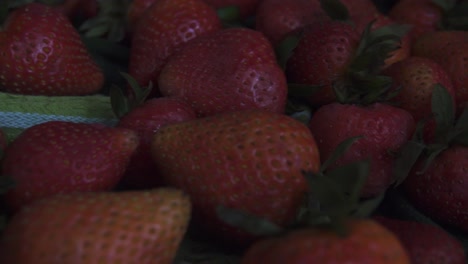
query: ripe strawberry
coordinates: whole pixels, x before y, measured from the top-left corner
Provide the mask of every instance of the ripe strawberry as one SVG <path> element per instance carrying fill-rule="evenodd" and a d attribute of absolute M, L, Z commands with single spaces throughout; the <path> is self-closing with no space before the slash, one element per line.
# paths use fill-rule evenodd
<path fill-rule="evenodd" d="M 347 9 L 348 17 L 339 19 L 348 19 L 352 21 L 359 19 L 361 21 L 365 20 L 366 25 L 371 20 L 373 12 L 377 12 L 376 7 L 372 1 L 366 0 L 344 0 L 340 1 L 341 6 L 335 6 L 337 1 L 301 0 L 286 1 L 276 0 L 265 0 L 260 2 L 256 12 L 255 28 L 265 34 L 274 45 L 278 44 L 282 40 L 290 33 L 303 27 L 309 24 L 314 24 L 326 20 L 331 20 L 329 13 L 333 15 L 342 12 L 341 8 Z M 330 6 L 330 10 L 324 9 L 321 5 Z"/>
<path fill-rule="evenodd" d="M 191 196 L 194 210 L 193 219 L 197 225 L 207 232 L 203 235 L 214 235 L 232 243 L 244 245 L 249 243 L 255 238 L 238 228 L 234 228 L 219 219 L 216 212 L 217 206 L 224 206 L 263 217 L 281 226 L 289 223 L 294 219 L 307 187 L 306 181 L 302 174 L 302 170 L 317 171 L 320 165 L 320 160 L 315 141 L 307 126 L 289 116 L 258 110 L 246 110 L 242 111 L 232 111 L 190 121 L 164 126 L 155 133 L 152 143 L 152 153 L 159 172 L 169 185 L 182 189 Z"/>
<path fill-rule="evenodd" d="M 439 55 L 440 51 L 444 50 L 446 46 L 452 43 L 463 42 L 468 42 L 468 31 L 456 30 L 438 30 L 440 31 L 429 32 L 424 34 L 419 37 L 412 43 L 411 52 L 413 56 L 426 57 L 433 59 Z"/>
<path fill-rule="evenodd" d="M 464 146 L 452 146 L 442 151 L 437 157 L 435 157 L 425 171 L 421 173 L 426 163 L 422 158 L 417 162 L 410 174 L 403 183 L 404 190 L 410 201 L 420 210 L 433 219 L 439 222 L 457 227 L 464 232 L 468 232 L 468 220 L 465 213 L 468 208 L 468 195 L 465 190 L 468 186 L 466 179 L 466 168 L 468 165 L 468 147 Z"/>
<path fill-rule="evenodd" d="M 132 110 L 122 117 L 120 119 L 117 127 L 132 129 L 138 133 L 140 139 L 140 143 L 136 151 L 132 157 L 126 171 L 121 181 L 123 185 L 128 188 L 149 188 L 161 185 L 162 183 L 154 165 L 151 155 L 150 148 L 150 144 L 153 134 L 162 127 L 169 124 L 191 120 L 196 118 L 196 114 L 188 104 L 177 98 L 170 98 L 163 97 L 159 98 L 153 98 L 146 101 L 138 107 Z"/>
<path fill-rule="evenodd" d="M 365 19 L 361 19 L 355 18 L 354 23 L 358 31 L 359 32 L 363 32 L 371 21 L 372 21 L 371 29 L 374 30 L 386 26 L 398 24 L 394 20 L 387 15 L 381 14 L 380 12 L 376 12 L 373 17 Z M 401 39 L 400 43 L 400 47 L 391 53 L 387 59 L 386 57 L 384 68 L 388 67 L 392 64 L 405 59 L 410 56 L 411 52 L 412 43 L 411 38 L 409 34 L 405 34 Z"/>
<path fill-rule="evenodd" d="M 180 97 L 191 104 L 198 116 L 206 116 L 228 111 L 254 109 L 261 109 L 282 114 L 285 110 L 287 91 L 286 79 L 283 71 L 277 62 L 274 51 L 269 41 L 260 32 L 245 28 L 227 28 L 207 36 L 199 38 L 188 44 L 176 54 L 170 58 L 160 75 L 159 86 L 162 96 L 173 96 Z"/>
<path fill-rule="evenodd" d="M 128 74 L 134 77 L 141 86 L 146 87 L 151 82 L 156 86 L 151 97 L 158 94 L 158 90 L 157 85 L 160 72 L 170 56 L 178 51 L 182 46 L 200 36 L 209 34 L 219 30 L 221 27 L 221 23 L 214 9 L 201 0 L 160 0 L 151 5 L 140 19 L 141 27 L 136 27 L 132 39 Z"/>
<path fill-rule="evenodd" d="M 101 89 L 104 81 L 103 73 L 90 56 L 82 42 L 79 35 L 66 16 L 57 9 L 38 3 L 30 3 L 12 11 L 0 32 L 0 90 L 15 93 L 41 95 L 80 95 L 96 93 Z"/>
<path fill-rule="evenodd" d="M 432 99 L 434 122 L 429 124 L 433 130 L 429 137 L 424 135 L 415 137 L 417 142 L 425 146 L 424 150 L 415 162 L 409 174 L 402 183 L 402 188 L 409 201 L 420 211 L 435 221 L 439 223 L 457 228 L 464 232 L 468 232 L 468 219 L 465 212 L 468 208 L 468 195 L 465 190 L 468 186 L 466 179 L 466 169 L 468 165 L 468 108 L 457 117 L 454 108 L 454 103 L 448 91 L 441 86 L 435 86 Z"/>
<path fill-rule="evenodd" d="M 309 126 L 316 139 L 320 154 L 323 159 L 328 159 L 339 143 L 348 138 L 358 136 L 364 136 L 354 143 L 347 152 L 329 168 L 334 168 L 350 162 L 368 159 L 371 159 L 370 173 L 362 190 L 361 197 L 371 197 L 380 194 L 386 190 L 394 181 L 393 169 L 395 165 L 396 153 L 410 138 L 414 130 L 415 123 L 411 114 L 403 109 L 382 103 L 376 103 L 365 106 L 353 104 L 342 104 L 337 102 L 321 106 L 312 116 Z"/>
<path fill-rule="evenodd" d="M 33 263 L 37 264 L 66 263 L 156 263 L 167 264 L 172 263 L 189 221 L 191 206 L 188 197 L 178 190 L 170 189 L 157 189 L 148 191 L 130 192 L 123 192 L 79 193 L 49 197 L 28 206 L 13 216 L 6 229 L 0 241 L 0 254 L 4 263 Z"/>
<path fill-rule="evenodd" d="M 413 264 L 440 263 L 462 264 L 466 263 L 466 258 L 463 246 L 460 242 L 443 229 L 430 224 L 427 224 L 414 221 L 394 219 L 382 216 L 375 216 L 374 219 L 395 234 L 401 242 L 408 253 Z"/>
<path fill-rule="evenodd" d="M 447 72 L 451 78 L 453 82 L 453 86 L 455 91 L 455 100 L 457 103 L 457 112 L 461 113 L 468 104 L 468 73 L 468 41 L 466 42 L 461 42 L 451 43 L 446 45 L 444 49 L 440 51 L 440 55 L 435 57 L 434 60 L 442 66 Z"/>
<path fill-rule="evenodd" d="M 16 183 L 15 187 L 6 193 L 6 203 L 14 210 L 35 200 L 58 193 L 66 193 L 80 191 L 93 191 L 108 190 L 114 187 L 123 175 L 131 156 L 137 147 L 138 143 L 138 138 L 135 132 L 121 128 L 111 128 L 101 125 L 55 121 L 50 121 L 28 128 L 13 141 L 6 150 L 2 165 L 4 174 L 12 178 Z"/>
<path fill-rule="evenodd" d="M 409 264 L 410 260 L 405 250 L 395 235 L 375 221 L 368 219 L 356 219 L 346 223 L 349 230 L 347 235 L 343 237 L 328 229 L 311 228 L 292 231 L 286 235 L 263 240 L 258 242 L 248 249 L 241 260 L 241 264 L 268 263 L 274 264 L 287 263 L 293 264 L 306 263 L 322 263 L 326 264 L 339 263 L 361 263 L 366 264 L 383 263 L 394 264 Z"/>
<path fill-rule="evenodd" d="M 339 21 L 324 22 L 308 25 L 299 32 L 297 44 L 286 61 L 286 73 L 290 86 L 289 91 L 291 95 L 304 96 L 314 107 L 337 101 L 341 98 L 352 97 L 356 100 L 367 100 L 371 98 L 375 99 L 384 94 L 391 81 L 388 77 L 382 76 L 381 72 L 385 65 L 387 59 L 391 58 L 393 52 L 400 48 L 401 37 L 406 33 L 406 27 L 395 24 L 383 26 L 373 30 L 369 24 L 362 34 L 354 27 L 348 23 Z"/>
<path fill-rule="evenodd" d="M 399 93 L 394 97 L 394 101 L 398 104 L 398 106 L 410 112 L 416 120 L 419 120 L 430 117 L 432 114 L 431 101 L 434 85 L 439 84 L 443 85 L 455 100 L 455 93 L 453 88 L 452 81 L 447 72 L 436 62 L 428 58 L 412 56 L 392 65 L 383 72 L 383 73 L 393 78 L 393 87 L 396 89 L 400 89 Z"/>
<path fill-rule="evenodd" d="M 321 90 L 307 99 L 313 104 L 325 104 L 335 100 L 335 95 L 332 88 L 334 83 L 340 80 L 351 63 L 355 52 L 359 44 L 359 34 L 352 25 L 344 22 L 336 21 L 321 23 L 311 24 L 303 28 L 302 36 L 288 61 L 286 65 L 286 74 L 289 82 L 302 84 L 306 84 L 320 86 Z"/>
<path fill-rule="evenodd" d="M 137 22 L 148 8 L 157 1 L 158 0 L 156 0 L 134 0 L 129 4 L 127 14 L 127 20 L 128 26 L 130 31 L 133 32 L 136 26 Z"/>
<path fill-rule="evenodd" d="M 436 31 L 438 28 L 438 23 L 442 17 L 442 9 L 430 0 L 420 0 L 416 1 L 412 0 L 401 0 L 394 5 L 389 12 L 389 16 L 393 19 L 399 23 L 412 24 L 413 28 L 411 32 L 413 38 L 416 38 L 423 33 L 427 32 Z"/>

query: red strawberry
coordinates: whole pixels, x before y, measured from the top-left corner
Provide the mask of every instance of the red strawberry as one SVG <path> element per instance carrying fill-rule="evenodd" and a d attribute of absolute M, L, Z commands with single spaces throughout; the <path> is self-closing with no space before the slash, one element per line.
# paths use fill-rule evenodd
<path fill-rule="evenodd" d="M 81 40 L 79 35 L 66 16 L 57 9 L 38 3 L 32 3 L 20 7 L 11 13 L 0 32 L 0 90 L 15 93 L 42 95 L 80 95 L 96 93 L 102 88 L 104 77 L 102 72 L 92 59 Z"/>
<path fill-rule="evenodd" d="M 32 201 L 59 193 L 66 193 L 80 191 L 93 191 L 108 190 L 114 187 L 123 175 L 131 156 L 137 147 L 138 143 L 138 137 L 133 131 L 121 128 L 110 128 L 99 125 L 58 121 L 51 121 L 33 126 L 27 129 L 12 142 L 6 150 L 2 165 L 4 174 L 12 178 L 15 182 L 15 187 L 6 193 L 6 202 L 14 210 Z"/>
<path fill-rule="evenodd" d="M 255 29 L 264 33 L 275 47 L 279 42 L 285 38 L 287 34 L 303 27 L 308 24 L 315 23 L 324 19 L 329 19 L 325 12 L 321 9 L 319 0 L 294 0 L 290 1 L 278 0 L 264 0 L 260 2 L 256 12 L 255 21 Z"/>
<path fill-rule="evenodd" d="M 412 56 L 394 64 L 387 68 L 384 73 L 389 76 L 394 80 L 393 86 L 397 89 L 401 89 L 394 99 L 398 106 L 410 112 L 416 120 L 419 120 L 430 117 L 432 114 L 431 101 L 434 85 L 439 84 L 443 85 L 455 99 L 455 93 L 453 88 L 452 81 L 445 69 L 441 67 L 438 63 L 428 58 Z"/>
<path fill-rule="evenodd" d="M 394 219 L 377 215 L 374 219 L 395 234 L 401 242 L 408 253 L 413 264 L 441 263 L 462 264 L 466 263 L 466 258 L 464 249 L 461 243 L 443 229 L 435 226 L 414 221 Z"/>
<path fill-rule="evenodd" d="M 381 12 L 376 12 L 373 17 L 366 19 L 361 19 L 355 18 L 354 22 L 358 32 L 363 32 L 371 21 L 373 23 L 371 29 L 373 30 L 384 27 L 384 26 L 393 25 L 397 24 L 393 19 L 386 15 L 379 13 Z M 400 44 L 400 48 L 392 52 L 389 56 L 385 61 L 384 69 L 392 64 L 405 59 L 410 56 L 411 52 L 412 43 L 411 38 L 409 34 L 405 34 L 401 39 Z"/>
<path fill-rule="evenodd" d="M 301 203 L 307 187 L 302 171 L 318 171 L 320 160 L 315 141 L 307 127 L 300 122 L 288 116 L 259 110 L 245 110 L 228 112 L 190 121 L 164 126 L 155 133 L 152 143 L 152 155 L 158 167 L 158 171 L 169 185 L 182 189 L 189 194 L 193 202 L 195 223 L 205 231 L 204 235 L 212 234 L 232 243 L 247 244 L 254 239 L 251 235 L 227 224 L 219 219 L 216 212 L 218 205 L 232 208 L 263 217 L 279 225 L 285 225 L 293 221 Z"/>
<path fill-rule="evenodd" d="M 329 14 L 339 13 L 339 7 L 334 6 L 336 1 L 302 0 L 285 1 L 277 0 L 265 0 L 260 2 L 256 12 L 256 19 L 255 28 L 263 33 L 276 45 L 290 33 L 303 27 L 309 24 L 314 24 L 326 20 L 331 21 Z M 357 19 L 366 21 L 366 24 L 371 21 L 374 12 L 377 12 L 376 7 L 372 1 L 366 0 L 341 0 L 341 4 L 347 9 L 349 17 L 347 18 L 353 21 Z M 323 10 L 321 1 L 324 5 L 332 7 L 329 10 Z"/>
<path fill-rule="evenodd" d="M 240 264 L 252 264 L 261 263 L 280 264 L 287 263 L 291 264 L 308 263 L 322 263 L 326 264 L 339 263 L 386 264 L 409 264 L 410 260 L 405 250 L 395 235 L 375 221 L 368 219 L 358 219 L 350 221 L 346 224 L 349 230 L 347 236 L 341 236 L 329 229 L 319 228 L 300 229 L 293 231 L 286 235 L 263 240 L 258 242 L 248 249 L 241 260 Z"/>
<path fill-rule="evenodd" d="M 200 36 L 209 34 L 213 32 L 218 31 L 221 27 L 221 23 L 215 10 L 207 4 L 201 0 L 161 0 L 151 5 L 141 18 L 139 22 L 142 26 L 135 29 L 132 40 L 129 65 L 129 74 L 135 78 L 140 85 L 145 87 L 151 82 L 157 86 L 160 72 L 169 57 L 187 43 Z M 157 87 L 153 91 L 153 96 L 157 95 L 158 91 Z"/>
<path fill-rule="evenodd" d="M 274 51 L 269 41 L 260 32 L 245 28 L 228 28 L 204 37 L 199 38 L 188 44 L 180 51 L 170 58 L 160 75 L 159 86 L 162 95 L 180 97 L 192 105 L 198 116 L 206 116 L 228 111 L 252 109 L 261 109 L 282 114 L 285 110 L 287 91 L 286 79 L 283 71 L 277 62 Z"/>
<path fill-rule="evenodd" d="M 130 31 L 132 31 L 135 29 L 137 22 L 148 8 L 157 1 L 158 0 L 156 0 L 132 0 L 128 7 L 127 18 L 127 23 Z"/>
<path fill-rule="evenodd" d="M 396 154 L 399 150 L 410 138 L 413 132 L 415 124 L 412 115 L 405 110 L 389 105 L 381 103 L 376 103 L 365 106 L 352 104 L 331 103 L 320 107 L 312 116 L 309 126 L 316 139 L 320 154 L 322 159 L 328 159 L 339 143 L 350 137 L 364 136 L 355 142 L 343 156 L 336 161 L 330 168 L 335 168 L 341 165 L 355 161 L 371 159 L 370 173 L 361 192 L 361 197 L 369 197 L 378 195 L 385 191 L 394 181 L 393 169 L 395 165 Z"/>
<path fill-rule="evenodd" d="M 412 55 L 415 56 L 433 58 L 437 57 L 440 51 L 444 50 L 446 46 L 452 43 L 463 42 L 468 42 L 468 31 L 456 30 L 438 30 L 440 31 L 429 32 L 422 35 L 413 41 L 411 49 Z"/>
<path fill-rule="evenodd" d="M 401 0 L 396 3 L 390 10 L 388 14 L 394 20 L 399 23 L 405 24 L 409 24 L 413 26 L 410 33 L 412 39 L 417 39 L 421 34 L 438 30 L 439 22 L 441 21 L 444 12 L 442 8 L 436 4 L 431 0 Z"/>
<path fill-rule="evenodd" d="M 333 89 L 333 85 L 341 79 L 351 63 L 355 52 L 359 44 L 359 34 L 353 26 L 347 23 L 338 21 L 333 21 L 321 23 L 311 24 L 303 28 L 302 36 L 287 63 L 286 68 L 286 72 L 289 82 L 303 84 L 313 85 L 321 87 L 320 91 L 307 99 L 313 104 L 326 104 L 335 101 L 335 95 Z"/>
<path fill-rule="evenodd" d="M 453 82 L 453 86 L 455 91 L 455 100 L 457 103 L 457 112 L 461 113 L 466 106 L 468 106 L 468 61 L 468 42 L 456 42 L 446 45 L 444 49 L 440 51 L 440 54 L 433 59 L 438 63 L 444 68 L 451 78 Z"/>
<path fill-rule="evenodd" d="M 466 169 L 468 165 L 468 147 L 464 146 L 451 146 L 443 151 L 433 159 L 429 166 L 421 173 L 426 163 L 422 158 L 417 162 L 412 171 L 403 183 L 404 190 L 410 201 L 421 211 L 433 219 L 439 222 L 457 227 L 464 232 L 468 232 L 468 219 L 465 214 L 468 209 L 468 195 L 466 191 L 468 187 L 468 183 L 466 179 Z"/>
<path fill-rule="evenodd" d="M 63 263 L 138 263 L 145 264 L 154 263 L 167 264 L 172 263 L 187 226 L 190 216 L 191 206 L 188 197 L 178 190 L 170 189 L 158 189 L 150 191 L 106 193 L 79 193 L 49 197 L 28 206 L 13 216 L 2 236 L 0 242 L 0 254 L 4 263 L 31 263 L 40 264 Z"/>
<path fill-rule="evenodd" d="M 146 101 L 140 106 L 132 110 L 121 118 L 117 126 L 134 130 L 137 132 L 140 138 L 140 143 L 136 152 L 132 157 L 125 174 L 122 179 L 123 186 L 131 188 L 151 188 L 162 184 L 160 177 L 158 175 L 151 156 L 150 148 L 150 144 L 153 134 L 162 127 L 168 124 L 191 120 L 196 118 L 196 114 L 188 104 L 177 98 L 169 98 L 163 97 L 161 98 L 153 98 Z"/>

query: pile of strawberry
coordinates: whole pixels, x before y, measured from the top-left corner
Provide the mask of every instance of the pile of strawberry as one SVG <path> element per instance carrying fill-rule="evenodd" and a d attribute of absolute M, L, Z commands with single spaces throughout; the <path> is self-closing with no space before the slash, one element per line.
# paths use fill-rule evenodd
<path fill-rule="evenodd" d="M 0 175 L 1 209 L 5 220 L 0 235 L 0 263 L 431 263 L 466 264 L 468 245 L 468 64 L 468 0 L 400 0 L 385 9 L 370 0 L 192 0 L 32 1 L 2 1 L 3 24 L 0 30 L 0 92 L 54 98 L 100 94 L 108 96 L 118 122 L 115 126 L 50 120 L 30 127 L 8 142 L 0 129 Z"/>

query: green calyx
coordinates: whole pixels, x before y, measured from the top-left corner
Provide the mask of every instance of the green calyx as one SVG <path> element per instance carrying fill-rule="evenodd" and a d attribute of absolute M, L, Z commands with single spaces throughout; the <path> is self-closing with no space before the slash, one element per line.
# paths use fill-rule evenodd
<path fill-rule="evenodd" d="M 385 64 L 385 60 L 391 56 L 391 53 L 400 48 L 401 44 L 401 39 L 409 30 L 410 26 L 395 24 L 381 27 L 372 31 L 371 29 L 374 22 L 371 22 L 364 31 L 351 63 L 348 68 L 343 78 L 340 79 L 334 83 L 334 88 L 338 103 L 369 105 L 378 102 L 387 101 L 396 95 L 397 91 L 390 89 L 392 85 L 392 79 L 386 75 L 380 74 Z"/>
<path fill-rule="evenodd" d="M 396 162 L 395 171 L 396 185 L 401 184 L 406 178 L 416 162 L 420 159 L 424 160 L 423 167 L 416 173 L 424 173 L 434 159 L 442 152 L 453 145 L 459 145 L 468 146 L 468 107 L 463 111 L 460 116 L 456 117 L 454 101 L 447 89 L 439 84 L 435 84 L 431 100 L 433 117 L 435 124 L 433 141 L 426 142 L 423 135 L 423 131 L 425 126 L 429 120 L 420 120 L 411 140 L 409 140 L 401 150 Z"/>
<path fill-rule="evenodd" d="M 463 1 L 451 0 L 432 0 L 433 3 L 438 6 L 443 10 L 443 16 L 439 24 L 439 28 L 442 30 L 468 30 L 468 1 L 464 0 Z"/>
<path fill-rule="evenodd" d="M 332 20 L 336 20 L 351 23 L 350 15 L 348 10 L 347 7 L 338 0 L 319 0 L 321 8 Z"/>
<path fill-rule="evenodd" d="M 105 38 L 114 42 L 119 42 L 125 38 L 127 27 L 127 11 L 131 3 L 131 0 L 110 0 L 106 1 L 99 1 L 100 4 L 99 13 L 96 17 L 91 18 L 85 21 L 80 25 L 79 30 L 84 36 L 89 38 L 98 37 Z"/>
<path fill-rule="evenodd" d="M 353 137 L 342 142 L 336 149 L 329 159 L 323 163 L 319 172 L 304 171 L 303 174 L 307 181 L 309 187 L 309 191 L 306 195 L 305 200 L 296 217 L 296 221 L 289 226 L 285 227 L 281 227 L 267 220 L 239 210 L 224 207 L 220 206 L 217 211 L 219 217 L 225 222 L 233 226 L 238 227 L 256 236 L 270 236 L 279 235 L 286 232 L 291 229 L 309 228 L 312 227 L 330 229 L 340 235 L 345 236 L 348 231 L 345 223 L 347 219 L 354 218 L 368 217 L 373 213 L 383 199 L 384 194 L 363 201 L 360 197 L 361 190 L 366 180 L 369 172 L 370 162 L 367 160 L 349 163 L 334 169 L 329 169 L 329 166 L 337 161 L 349 148 L 356 141 L 362 137 Z"/>
<path fill-rule="evenodd" d="M 127 73 L 121 71 L 121 74 L 127 81 L 131 89 L 131 93 L 125 93 L 122 88 L 114 85 L 110 88 L 110 95 L 111 105 L 114 113 L 119 119 L 133 109 L 141 105 L 145 102 L 149 95 L 153 87 L 151 81 L 148 87 L 141 87 L 133 77 Z"/>

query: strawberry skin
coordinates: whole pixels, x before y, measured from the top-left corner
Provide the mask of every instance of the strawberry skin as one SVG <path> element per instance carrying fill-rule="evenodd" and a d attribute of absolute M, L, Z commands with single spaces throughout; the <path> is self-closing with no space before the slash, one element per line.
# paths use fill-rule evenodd
<path fill-rule="evenodd" d="M 192 105 L 198 116 L 202 117 L 228 111 L 255 109 L 260 109 L 282 114 L 285 110 L 287 91 L 287 87 L 285 74 L 277 62 L 274 51 L 270 43 L 262 33 L 251 29 L 243 28 L 228 28 L 197 39 L 187 45 L 180 51 L 170 58 L 160 75 L 159 84 L 160 90 L 163 96 L 171 96 L 180 97 Z"/>
<path fill-rule="evenodd" d="M 76 123 L 60 121 L 51 121 L 33 126 L 27 129 L 12 142 L 6 150 L 2 165 L 4 174 L 12 178 L 15 182 L 15 187 L 7 192 L 5 198 L 7 205 L 15 210 L 24 205 L 38 199 L 59 193 L 66 193 L 80 191 L 94 191 L 109 190 L 117 184 L 124 172 L 131 157 L 138 145 L 138 136 L 131 130 L 120 128 L 111 128 L 100 125 Z"/>
<path fill-rule="evenodd" d="M 440 153 L 431 163 L 424 173 L 419 173 L 423 167 L 423 160 L 419 161 L 405 180 L 402 185 L 409 200 L 420 210 L 428 216 L 441 223 L 453 226 L 458 228 L 464 232 L 468 232 L 468 218 L 466 215 L 468 208 L 468 194 L 466 191 L 468 187 L 468 182 L 466 179 L 466 169 L 468 166 L 468 147 L 454 145 Z"/>
<path fill-rule="evenodd" d="M 164 125 L 191 120 L 196 118 L 196 114 L 188 104 L 177 98 L 161 97 L 159 98 L 153 98 L 146 101 L 140 106 L 132 110 L 121 118 L 117 126 L 118 127 L 131 129 L 137 132 L 140 139 L 140 143 L 136 151 L 132 157 L 121 182 L 125 188 L 149 188 L 161 185 L 161 179 L 155 173 L 156 169 L 153 163 L 150 150 L 150 144 L 153 134 Z"/>
<path fill-rule="evenodd" d="M 127 25 L 130 31 L 132 31 L 135 29 L 137 22 L 148 8 L 158 0 L 132 0 L 128 7 L 127 15 L 126 13 L 127 19 Z"/>
<path fill-rule="evenodd" d="M 159 172 L 169 185 L 182 189 L 191 196 L 194 209 L 193 220 L 209 234 L 214 234 L 234 243 L 245 244 L 252 241 L 252 236 L 221 221 L 216 214 L 216 208 L 221 205 L 240 210 L 265 218 L 279 225 L 285 225 L 293 220 L 307 188 L 307 183 L 301 171 L 318 171 L 320 160 L 315 141 L 306 125 L 288 116 L 259 110 L 245 110 L 228 112 L 194 120 L 165 126 L 156 132 L 152 142 L 152 153 Z"/>
<path fill-rule="evenodd" d="M 35 95 L 47 95 L 51 96 L 62 95 L 81 95 L 97 93 L 101 88 L 104 81 L 104 76 L 101 70 L 93 60 L 82 42 L 78 33 L 66 16 L 59 9 L 36 3 L 31 3 L 20 7 L 11 13 L 0 32 L 0 90 L 8 92 Z"/>
<path fill-rule="evenodd" d="M 410 112 L 417 121 L 423 118 L 427 118 L 432 116 L 432 94 L 433 88 L 436 84 L 440 84 L 444 86 L 455 100 L 455 93 L 451 79 L 445 69 L 440 65 L 434 61 L 428 58 L 412 56 L 392 65 L 384 71 L 384 74 L 392 77 L 394 88 L 400 88 L 399 92 L 394 99 L 398 106 Z"/>
<path fill-rule="evenodd" d="M 359 43 L 360 36 L 356 29 L 351 25 L 347 23 L 338 21 L 329 21 L 331 22 L 318 23 L 309 25 L 303 28 L 301 38 L 288 61 L 286 67 L 286 74 L 289 82 L 317 86 L 322 88 L 307 99 L 313 104 L 321 105 L 335 101 L 336 99 L 332 86 L 336 82 L 343 78 L 344 73 L 353 59 L 354 52 Z"/>
<path fill-rule="evenodd" d="M 356 141 L 330 169 L 350 162 L 371 159 L 371 163 L 369 175 L 361 193 L 361 197 L 371 197 L 383 193 L 393 182 L 393 169 L 396 156 L 391 153 L 398 151 L 411 136 L 413 132 L 415 124 L 414 119 L 410 113 L 403 109 L 381 103 L 376 103 L 366 106 L 348 104 L 332 103 L 321 107 L 313 114 L 309 126 L 317 142 L 321 157 L 324 160 L 328 159 L 340 142 L 352 137 L 361 136 L 364 137 Z"/>
<path fill-rule="evenodd" d="M 66 263 L 138 263 L 147 264 L 152 263 L 171 264 L 186 229 L 190 217 L 191 205 L 188 197 L 178 190 L 166 188 L 134 192 L 123 192 L 79 193 L 49 197 L 28 206 L 14 215 L 8 224 L 0 241 L 0 254 L 4 263 L 41 264 Z"/>
<path fill-rule="evenodd" d="M 343 237 L 338 235 L 332 231 L 324 228 L 311 228 L 294 230 L 283 236 L 279 237 L 261 240 L 248 249 L 241 260 L 240 264 L 255 264 L 260 263 L 281 264 L 286 263 L 290 264 L 311 263 L 336 264 L 343 263 L 380 264 L 409 264 L 410 262 L 407 252 L 394 234 L 375 221 L 368 219 L 362 219 L 358 220 L 351 220 L 347 225 L 350 230 L 348 234 Z"/>
<path fill-rule="evenodd" d="M 413 264 L 441 263 L 460 264 L 466 264 L 466 259 L 464 249 L 461 243 L 444 230 L 438 227 L 429 224 L 421 223 L 414 221 L 394 219 L 382 216 L 375 216 L 373 219 L 388 229 L 396 235 L 407 251 Z"/>
<path fill-rule="evenodd" d="M 446 46 L 452 43 L 464 42 L 468 42 L 468 31 L 454 30 L 438 30 L 440 31 L 429 32 L 422 35 L 413 42 L 411 49 L 412 55 L 415 56 L 433 58 L 437 57 L 440 51 L 444 50 Z"/>
<path fill-rule="evenodd" d="M 141 27 L 136 26 L 132 39 L 129 64 L 129 74 L 136 79 L 140 86 L 147 86 L 150 82 L 157 86 L 160 72 L 169 57 L 177 51 L 188 42 L 200 36 L 212 33 L 221 29 L 221 22 L 213 8 L 201 0 L 158 0 L 145 11 L 139 20 L 138 24 L 142 24 Z M 153 88 L 152 96 L 157 95 L 158 91 L 157 87 Z"/>

